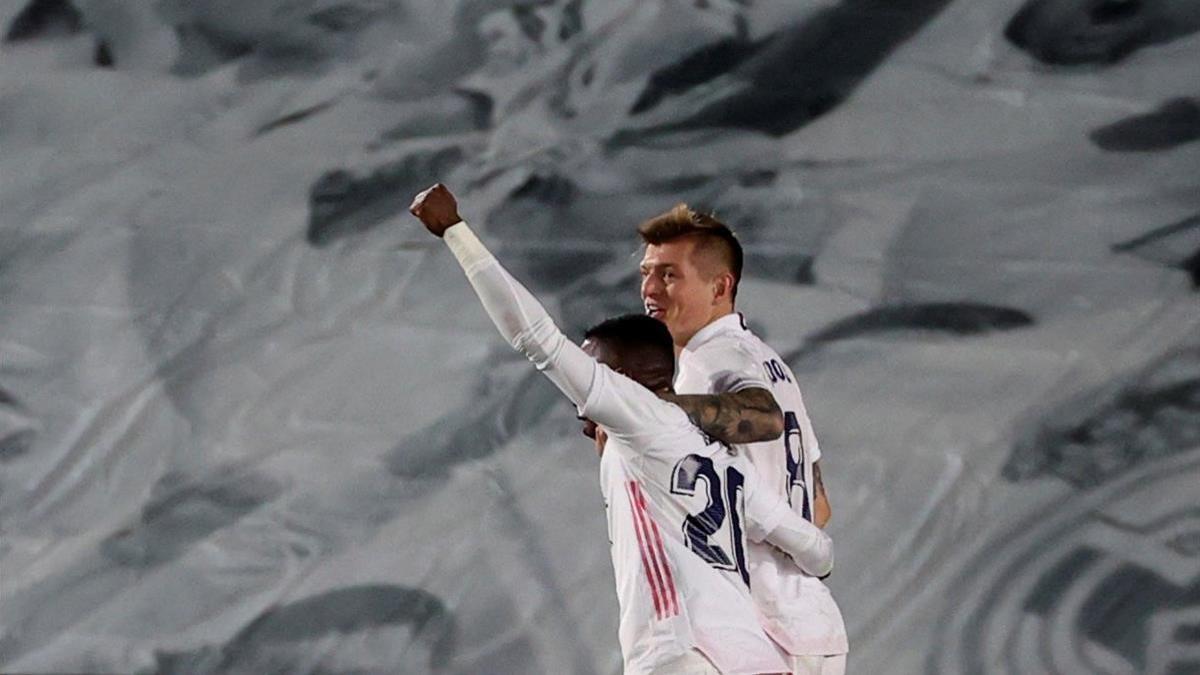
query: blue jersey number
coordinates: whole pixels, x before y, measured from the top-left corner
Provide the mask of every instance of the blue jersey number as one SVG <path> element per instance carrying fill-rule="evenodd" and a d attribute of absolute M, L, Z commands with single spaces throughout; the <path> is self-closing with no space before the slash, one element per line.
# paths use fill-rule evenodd
<path fill-rule="evenodd" d="M 793 501 L 793 495 L 799 487 L 800 512 L 803 517 L 811 522 L 812 518 L 804 472 L 805 460 L 804 440 L 796 412 L 788 411 L 784 413 L 785 427 L 784 437 L 787 468 L 789 479 L 787 495 L 789 505 L 795 509 L 796 505 Z"/>
<path fill-rule="evenodd" d="M 732 467 L 726 468 L 724 486 L 710 458 L 692 454 L 680 460 L 673 469 L 672 493 L 690 496 L 695 495 L 698 483 L 702 481 L 707 488 L 707 505 L 701 513 L 686 516 L 683 526 L 684 537 L 688 547 L 713 567 L 724 570 L 737 571 L 745 584 L 749 587 L 749 576 L 746 568 L 741 517 L 744 475 Z M 723 525 L 728 514 L 730 521 L 731 557 L 722 546 L 710 540 Z"/>

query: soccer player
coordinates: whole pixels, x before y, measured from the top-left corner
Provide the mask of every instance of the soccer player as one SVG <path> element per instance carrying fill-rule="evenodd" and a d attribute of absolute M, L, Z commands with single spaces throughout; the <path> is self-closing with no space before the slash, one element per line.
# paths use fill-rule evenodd
<path fill-rule="evenodd" d="M 775 440 L 741 446 L 769 488 L 787 499 L 795 513 L 823 528 L 831 513 L 820 472 L 820 450 L 795 376 L 783 359 L 749 330 L 734 305 L 743 265 L 743 252 L 735 236 L 724 223 L 681 204 L 639 226 L 638 231 L 646 247 L 641 264 L 641 293 L 647 314 L 664 322 L 671 332 L 678 359 L 674 401 L 714 435 L 720 427 L 735 431 L 770 425 L 782 411 L 784 433 Z M 819 574 L 805 573 L 771 547 L 751 543 L 747 549 L 752 594 L 765 620 L 766 631 L 791 655 L 793 672 L 837 675 L 844 672 L 848 643 L 841 612 Z M 715 400 L 698 394 L 719 394 Z"/>
<path fill-rule="evenodd" d="M 500 332 L 575 404 L 601 456 L 600 468 L 620 611 L 619 633 L 626 673 L 776 673 L 788 670 L 785 658 L 763 629 L 748 591 L 744 540 L 768 542 L 787 552 L 793 564 L 813 574 L 826 574 L 832 565 L 831 541 L 820 529 L 793 513 L 782 497 L 762 488 L 750 463 L 721 444 L 709 442 L 678 406 L 664 401 L 656 393 L 669 392 L 674 374 L 674 349 L 664 324 L 641 314 L 610 319 L 589 330 L 582 348 L 568 341 L 534 297 L 505 271 L 458 215 L 456 201 L 444 186 L 436 185 L 415 198 L 411 210 L 432 234 L 444 239 Z"/>

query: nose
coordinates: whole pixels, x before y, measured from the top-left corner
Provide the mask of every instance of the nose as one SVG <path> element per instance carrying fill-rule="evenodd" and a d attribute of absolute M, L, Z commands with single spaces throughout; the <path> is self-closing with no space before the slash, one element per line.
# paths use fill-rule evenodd
<path fill-rule="evenodd" d="M 641 295 L 644 300 L 661 293 L 662 289 L 662 283 L 655 274 L 647 274 L 642 277 L 641 288 Z"/>

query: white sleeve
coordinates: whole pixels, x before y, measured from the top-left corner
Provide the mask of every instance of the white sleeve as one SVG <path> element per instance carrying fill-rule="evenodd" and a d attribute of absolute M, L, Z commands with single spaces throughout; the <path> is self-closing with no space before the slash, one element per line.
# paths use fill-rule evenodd
<path fill-rule="evenodd" d="M 638 449 L 638 454 L 676 456 L 679 448 L 669 443 L 633 441 L 635 436 L 652 437 L 661 441 L 665 434 L 682 432 L 695 435 L 695 440 L 703 445 L 704 441 L 682 409 L 661 399 L 650 390 L 633 380 L 601 364 L 597 369 L 587 400 L 579 407 L 579 413 L 630 441 L 626 447 Z"/>
<path fill-rule="evenodd" d="M 793 512 L 789 511 L 782 521 L 766 535 L 765 541 L 789 555 L 801 570 L 812 576 L 825 578 L 832 570 L 834 562 L 832 542 L 829 536 L 822 530 Z"/>
<path fill-rule="evenodd" d="M 445 231 L 444 240 L 465 272 L 484 308 L 503 337 L 541 371 L 580 409 L 580 413 L 612 431 L 623 434 L 636 434 L 662 424 L 665 419 L 687 419 L 681 409 L 660 399 L 643 386 L 597 362 L 563 334 L 537 299 L 505 270 L 465 223 L 461 221 Z"/>
<path fill-rule="evenodd" d="M 757 543 L 765 541 L 789 555 L 801 570 L 813 576 L 822 577 L 830 573 L 833 565 L 832 541 L 826 533 L 794 512 L 783 497 L 767 489 L 752 466 L 748 466 L 745 473 L 744 512 L 746 523 L 746 533 L 749 539 Z"/>

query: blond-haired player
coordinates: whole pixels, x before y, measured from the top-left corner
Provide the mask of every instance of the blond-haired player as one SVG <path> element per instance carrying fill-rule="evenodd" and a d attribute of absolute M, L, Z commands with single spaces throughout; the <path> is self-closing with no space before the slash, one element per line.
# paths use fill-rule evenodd
<path fill-rule="evenodd" d="M 779 495 L 786 497 L 795 513 L 823 528 L 831 513 L 820 474 L 820 451 L 795 375 L 781 357 L 749 330 L 741 315 L 735 312 L 735 300 L 743 266 L 743 251 L 731 230 L 715 218 L 681 205 L 638 226 L 645 248 L 641 266 L 641 293 L 647 314 L 664 322 L 670 331 L 678 354 L 674 401 L 707 429 L 726 429 L 725 438 L 782 423 L 783 435 L 775 440 L 741 445 L 765 482 Z M 795 672 L 834 675 L 844 672 L 848 643 L 840 610 L 819 576 L 799 570 L 772 548 L 751 543 L 747 551 L 753 597 L 764 617 L 767 632 L 792 656 L 791 667 Z"/>

